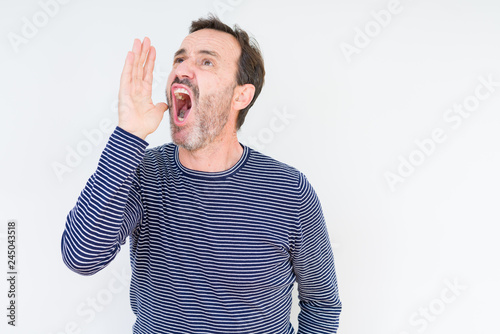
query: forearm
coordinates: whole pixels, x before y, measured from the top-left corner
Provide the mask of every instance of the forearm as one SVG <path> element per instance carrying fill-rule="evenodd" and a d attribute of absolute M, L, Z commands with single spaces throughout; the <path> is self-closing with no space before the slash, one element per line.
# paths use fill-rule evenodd
<path fill-rule="evenodd" d="M 338 292 L 338 288 L 334 265 L 333 256 L 328 246 L 328 241 L 325 236 L 316 240 L 318 245 L 324 245 L 313 250 L 316 255 L 316 260 L 311 253 L 307 257 L 308 259 L 315 260 L 308 263 L 306 270 L 302 270 L 298 278 L 299 288 L 299 304 L 301 309 L 298 319 L 299 326 L 297 334 L 336 334 L 339 326 L 339 319 L 342 307 Z"/>
<path fill-rule="evenodd" d="M 299 325 L 297 334 L 336 334 L 339 326 L 339 319 L 341 311 L 341 303 L 337 295 L 329 300 L 310 302 L 300 301 L 301 310 L 298 317 L 298 321 Z"/>
<path fill-rule="evenodd" d="M 137 199 L 137 191 L 133 186 L 134 173 L 144 154 L 147 143 L 117 128 L 111 137 L 101 156 L 96 172 L 91 176 L 79 197 L 75 206 L 70 212 L 67 217 L 65 229 L 62 236 L 61 249 L 64 263 L 71 269 L 83 275 L 92 275 L 107 265 L 116 255 L 127 236 L 133 229 L 135 224 L 140 218 L 140 204 Z"/>

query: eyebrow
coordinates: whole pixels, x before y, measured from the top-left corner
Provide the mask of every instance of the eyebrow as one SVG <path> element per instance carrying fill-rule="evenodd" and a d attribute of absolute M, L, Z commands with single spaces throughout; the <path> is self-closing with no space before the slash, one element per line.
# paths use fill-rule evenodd
<path fill-rule="evenodd" d="M 216 58 L 220 58 L 219 54 L 218 53 L 214 51 L 205 50 L 201 50 L 197 53 L 201 54 L 205 54 L 210 55 Z"/>
<path fill-rule="evenodd" d="M 186 50 L 182 48 L 175 52 L 174 57 L 174 58 L 182 54 L 185 54 L 186 52 Z"/>
<path fill-rule="evenodd" d="M 212 56 L 216 58 L 220 58 L 220 56 L 217 52 L 208 50 L 201 50 L 196 53 L 201 54 L 206 54 Z M 174 58 L 180 55 L 185 54 L 187 53 L 185 49 L 183 48 L 175 52 L 174 57 Z"/>

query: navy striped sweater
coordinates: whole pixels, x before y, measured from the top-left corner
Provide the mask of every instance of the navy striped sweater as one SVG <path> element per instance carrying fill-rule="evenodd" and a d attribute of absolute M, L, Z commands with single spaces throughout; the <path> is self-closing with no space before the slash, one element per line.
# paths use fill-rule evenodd
<path fill-rule="evenodd" d="M 213 173 L 190 170 L 180 164 L 177 145 L 169 144 L 146 150 L 147 142 L 117 127 L 102 154 L 96 172 L 90 177 L 75 206 L 68 215 L 61 243 L 63 260 L 70 269 L 82 275 L 92 275 L 107 266 L 129 237 L 132 272 L 130 297 L 132 309 L 137 317 L 133 333 L 170 334 L 234 334 L 241 333 L 284 334 L 295 333 L 290 321 L 293 283 L 298 282 L 300 311 L 298 334 L 336 333 L 341 309 L 331 247 L 319 200 L 304 175 L 295 169 L 246 147 L 239 162 L 227 171 Z"/>

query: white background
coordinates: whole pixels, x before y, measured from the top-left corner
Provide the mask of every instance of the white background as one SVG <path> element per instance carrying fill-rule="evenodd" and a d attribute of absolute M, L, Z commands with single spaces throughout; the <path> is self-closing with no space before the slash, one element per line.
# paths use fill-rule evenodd
<path fill-rule="evenodd" d="M 117 124 L 116 104 L 120 74 L 127 51 L 132 47 L 133 39 L 149 36 L 157 49 L 154 101 L 165 101 L 164 90 L 173 55 L 187 33 L 191 21 L 214 11 L 229 25 L 237 23 L 259 41 L 266 63 L 266 83 L 239 136 L 247 145 L 254 136 L 262 151 L 305 172 L 320 197 L 334 250 L 339 286 L 343 306 L 339 334 L 491 333 L 498 330 L 500 283 L 498 229 L 500 191 L 499 115 L 500 99 L 500 4 L 495 0 L 401 0 L 392 4 L 388 1 L 249 1 L 245 0 L 197 1 L 121 1 L 73 0 L 45 15 L 43 4 L 51 1 L 1 0 L 0 15 L 0 158 L 0 266 L 6 274 L 7 220 L 18 220 L 18 327 L 6 326 L 7 281 L 0 280 L 1 333 L 130 333 L 134 319 L 128 301 L 129 254 L 126 246 L 111 265 L 92 277 L 81 277 L 67 269 L 61 261 L 60 240 L 67 213 L 72 208 L 88 177 L 92 174 L 110 131 L 100 123 Z M 163 120 L 158 131 L 149 137 L 150 148 L 170 141 L 168 119 Z M 427 146 L 426 156 L 414 141 L 428 141 L 437 128 L 447 140 Z M 38 23 L 38 31 L 18 45 L 12 39 L 23 38 L 26 22 Z M 448 113 L 449 109 L 468 102 L 471 111 L 466 119 Z M 404 174 L 391 188 L 386 176 L 399 170 Z M 372 14 L 393 11 L 381 26 Z M 498 83 L 489 90 L 481 85 L 480 77 Z M 411 159 L 417 166 L 401 168 L 402 161 Z M 292 115 L 285 121 L 276 119 L 277 113 Z M 94 143 L 90 143 L 84 133 L 94 133 Z M 295 304 L 292 316 L 295 325 L 298 308 Z M 346 54 L 347 43 L 356 53 Z M 68 158 L 80 149 L 81 157 Z M 484 99 L 475 99 L 476 88 Z M 63 175 L 54 168 L 65 166 Z"/>

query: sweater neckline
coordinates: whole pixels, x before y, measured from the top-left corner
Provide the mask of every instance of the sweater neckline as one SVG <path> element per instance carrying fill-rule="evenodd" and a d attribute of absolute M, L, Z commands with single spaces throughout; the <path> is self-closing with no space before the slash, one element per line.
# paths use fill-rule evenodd
<path fill-rule="evenodd" d="M 249 151 L 248 147 L 240 143 L 243 149 L 243 152 L 239 160 L 230 168 L 226 170 L 218 172 L 211 172 L 199 171 L 187 168 L 181 164 L 179 156 L 179 150 L 178 146 L 174 144 L 174 163 L 177 168 L 185 175 L 191 177 L 205 179 L 218 179 L 225 178 L 234 174 L 244 165 L 247 160 L 249 155 Z"/>

